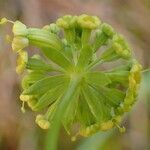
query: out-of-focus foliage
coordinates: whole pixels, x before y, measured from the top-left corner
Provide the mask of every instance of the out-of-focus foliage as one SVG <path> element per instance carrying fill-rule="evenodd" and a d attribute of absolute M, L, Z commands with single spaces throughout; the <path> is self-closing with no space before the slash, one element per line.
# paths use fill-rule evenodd
<path fill-rule="evenodd" d="M 97 15 L 110 24 L 119 32 L 125 35 L 130 42 L 134 50 L 136 57 L 141 61 L 146 69 L 150 64 L 149 54 L 150 32 L 149 28 L 150 26 L 150 0 L 76 0 L 31 0 L 27 1 L 23 0 L 0 0 L 0 18 L 5 17 L 15 20 L 18 19 L 30 26 L 41 27 L 45 24 L 52 22 L 59 16 L 66 14 L 71 14 L 76 15 L 84 13 L 95 15 Z M 20 107 L 20 103 L 18 99 L 20 91 L 20 81 L 15 72 L 15 59 L 13 54 L 12 56 L 11 48 L 7 46 L 3 35 L 9 32 L 10 27 L 9 26 L 2 29 L 0 26 L 0 149 L 5 150 L 43 150 L 44 146 L 44 140 L 46 133 L 37 128 L 34 123 L 34 117 L 29 111 L 24 115 L 21 114 Z M 143 82 L 138 102 L 131 113 L 125 117 L 123 124 L 127 127 L 127 131 L 125 134 L 121 135 L 115 131 L 111 135 L 105 142 L 106 142 L 101 149 L 99 146 L 101 139 L 105 140 L 102 133 L 93 137 L 92 142 L 86 141 L 86 139 L 81 139 L 82 146 L 80 146 L 80 139 L 76 142 L 71 142 L 69 138 L 62 129 L 62 133 L 59 142 L 59 150 L 67 149 L 72 150 L 77 149 L 77 147 L 84 147 L 82 141 L 83 140 L 87 143 L 90 143 L 91 150 L 103 150 L 112 149 L 119 150 L 123 149 L 134 150 L 140 149 L 148 150 L 150 147 L 149 143 L 150 135 L 150 101 L 149 103 L 150 95 L 150 87 L 149 82 L 150 76 L 148 72 L 143 74 Z"/>

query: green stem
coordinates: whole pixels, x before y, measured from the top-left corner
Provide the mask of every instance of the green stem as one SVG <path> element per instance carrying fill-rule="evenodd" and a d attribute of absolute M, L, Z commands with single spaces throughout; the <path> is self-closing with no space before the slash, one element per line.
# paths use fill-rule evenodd
<path fill-rule="evenodd" d="M 89 39 L 91 34 L 91 30 L 89 29 L 83 29 L 82 32 L 82 38 L 81 36 L 82 45 L 85 45 L 89 43 Z"/>
<path fill-rule="evenodd" d="M 61 124 L 61 120 L 65 111 L 66 107 L 68 106 L 70 101 L 76 90 L 78 84 L 80 80 L 79 78 L 75 78 L 70 81 L 70 84 L 67 91 L 62 98 L 62 100 L 60 100 L 60 104 L 59 104 L 55 114 L 54 117 L 54 119 L 51 127 L 49 132 L 48 133 L 46 141 L 46 145 L 45 150 L 57 150 L 57 144 L 59 132 Z"/>
<path fill-rule="evenodd" d="M 74 43 L 75 37 L 75 29 L 73 28 L 69 28 L 71 29 L 64 29 L 66 39 L 70 45 L 71 44 Z"/>
<path fill-rule="evenodd" d="M 95 53 L 103 44 L 104 46 L 104 43 L 108 40 L 108 36 L 106 34 L 102 33 L 95 39 L 95 43 L 93 45 L 94 49 L 93 47 L 93 50 Z"/>
<path fill-rule="evenodd" d="M 98 58 L 98 59 L 91 63 L 87 68 L 87 70 L 91 70 L 92 69 L 98 65 L 102 64 L 104 61 L 100 58 Z"/>

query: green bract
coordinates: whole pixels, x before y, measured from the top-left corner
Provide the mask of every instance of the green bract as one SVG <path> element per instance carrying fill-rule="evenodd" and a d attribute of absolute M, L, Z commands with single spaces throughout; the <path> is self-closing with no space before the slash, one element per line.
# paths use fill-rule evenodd
<path fill-rule="evenodd" d="M 130 46 L 123 36 L 119 34 L 109 25 L 100 21 L 98 17 L 85 15 L 77 16 L 66 15 L 55 22 L 40 29 L 36 28 L 27 28 L 25 25 L 18 21 L 14 22 L 13 28 L 14 38 L 12 42 L 12 49 L 19 54 L 18 58 L 16 72 L 20 73 L 24 72 L 25 74 L 22 80 L 22 85 L 23 91 L 20 97 L 21 101 L 26 104 L 34 111 L 42 112 L 47 111 L 45 114 L 41 114 L 36 117 L 36 122 L 41 128 L 45 129 L 52 128 L 56 133 L 56 128 L 58 128 L 61 121 L 68 133 L 70 133 L 74 124 L 79 124 L 78 134 L 85 136 L 88 136 L 99 131 L 105 131 L 117 126 L 122 133 L 125 129 L 120 127 L 121 119 L 125 112 L 129 111 L 136 99 L 141 77 L 141 65 L 133 58 Z M 113 62 L 121 60 L 122 65 L 119 64 L 116 68 L 109 70 L 102 70 L 104 69 L 95 70 L 96 66 L 109 62 Z M 42 56 L 37 55 L 27 56 L 27 52 L 23 49 L 30 45 L 39 48 L 43 54 Z M 104 50 L 100 53 L 96 53 L 100 48 Z M 60 27 L 64 32 L 63 37 L 61 33 Z M 1 23 L 8 22 L 3 19 Z M 91 32 L 94 37 L 95 38 L 91 39 Z"/>

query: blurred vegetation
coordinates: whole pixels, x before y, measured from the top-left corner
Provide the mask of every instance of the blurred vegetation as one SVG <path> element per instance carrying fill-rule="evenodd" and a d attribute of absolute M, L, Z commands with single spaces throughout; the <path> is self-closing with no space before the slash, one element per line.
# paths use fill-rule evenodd
<path fill-rule="evenodd" d="M 68 0 L 27 0 L 29 1 L 21 0 L 0 0 L 0 18 L 5 17 L 15 20 L 18 19 L 30 26 L 41 27 L 54 21 L 59 16 L 66 14 L 80 14 L 85 13 L 99 16 L 103 20 L 109 23 L 119 32 L 126 36 L 134 50 L 135 56 L 143 65 L 144 69 L 150 67 L 150 50 L 149 46 L 150 42 L 150 18 L 149 20 L 150 12 L 150 0 Z M 26 114 L 22 114 L 20 110 L 20 102 L 18 96 L 21 90 L 19 81 L 20 79 L 15 72 L 15 56 L 11 53 L 11 48 L 5 41 L 4 35 L 10 32 L 10 26 L 5 27 L 0 27 L 0 150 L 41 150 L 45 149 L 45 143 L 48 143 L 48 132 L 39 129 L 34 122 L 33 112 L 32 114 L 29 109 Z M 150 72 L 143 73 L 143 78 L 138 101 L 132 111 L 125 116 L 123 123 L 126 126 L 127 130 L 125 134 L 120 134 L 116 129 L 105 133 L 99 133 L 91 137 L 84 139 L 81 137 L 75 142 L 71 142 L 70 138 L 63 129 L 62 129 L 59 141 L 59 149 L 62 150 L 115 150 L 150 150 L 150 145 L 149 141 L 150 137 L 150 94 Z"/>

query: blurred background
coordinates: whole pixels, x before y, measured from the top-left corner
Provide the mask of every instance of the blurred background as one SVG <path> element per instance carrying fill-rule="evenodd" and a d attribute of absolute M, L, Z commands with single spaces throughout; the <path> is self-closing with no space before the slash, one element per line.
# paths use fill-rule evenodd
<path fill-rule="evenodd" d="M 150 0 L 0 0 L 0 18 L 6 17 L 12 20 L 20 20 L 28 26 L 37 27 L 41 27 L 54 21 L 59 17 L 66 14 L 78 15 L 84 13 L 99 16 L 103 21 L 112 25 L 115 29 L 117 31 L 125 35 L 134 50 L 135 56 L 142 64 L 144 68 L 149 68 L 150 64 Z M 19 94 L 21 90 L 20 83 L 20 77 L 17 76 L 15 71 L 16 57 L 11 51 L 11 47 L 5 40 L 5 35 L 10 32 L 10 26 L 9 25 L 5 27 L 0 27 L 0 150 L 44 150 L 47 142 L 48 144 L 48 132 L 39 129 L 34 122 L 35 114 L 29 110 L 23 115 L 20 110 L 21 104 L 19 100 Z M 62 128 L 59 140 L 59 150 L 150 150 L 150 76 L 150 72 L 143 73 L 142 83 L 139 94 L 138 101 L 131 112 L 125 116 L 123 124 L 127 129 L 126 133 L 124 134 L 119 133 L 118 130 L 114 130 L 107 132 L 101 132 L 89 138 L 80 138 L 75 142 L 71 142 L 70 138 Z"/>

